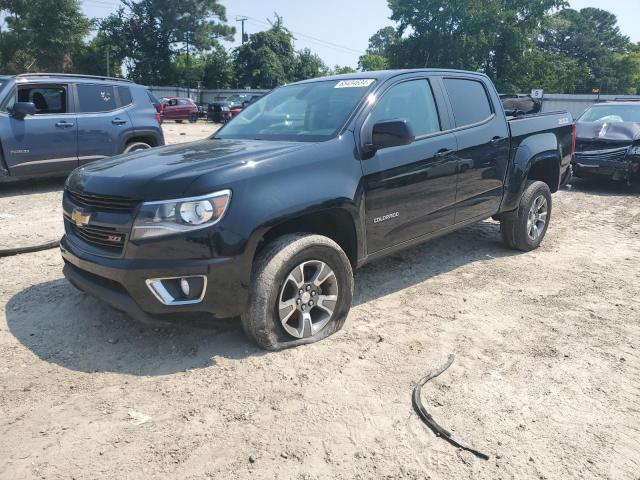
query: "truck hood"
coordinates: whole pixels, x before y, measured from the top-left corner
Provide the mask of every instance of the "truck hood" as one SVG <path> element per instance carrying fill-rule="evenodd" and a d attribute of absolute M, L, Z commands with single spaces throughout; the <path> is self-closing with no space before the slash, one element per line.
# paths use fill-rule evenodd
<path fill-rule="evenodd" d="M 622 147 L 627 146 L 640 139 L 640 124 L 631 122 L 593 123 L 582 123 L 578 122 L 576 126 L 577 144 L 579 151 L 604 149 Z"/>
<path fill-rule="evenodd" d="M 144 201 L 177 198 L 186 193 L 190 185 L 203 175 L 208 175 L 217 173 L 226 174 L 227 180 L 230 172 L 237 171 L 248 164 L 258 164 L 303 149 L 313 147 L 311 143 L 251 140 L 208 139 L 200 141 L 150 149 L 94 162 L 74 170 L 67 180 L 67 188 L 77 192 L 98 195 L 124 197 Z M 193 195 L 205 192 L 188 192 Z"/>

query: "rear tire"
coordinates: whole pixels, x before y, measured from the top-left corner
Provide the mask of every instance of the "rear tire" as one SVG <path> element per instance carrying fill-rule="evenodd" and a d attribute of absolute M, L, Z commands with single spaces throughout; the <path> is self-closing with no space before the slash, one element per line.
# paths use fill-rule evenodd
<path fill-rule="evenodd" d="M 542 182 L 529 180 L 520 201 L 518 209 L 512 214 L 501 219 L 501 233 L 505 244 L 511 248 L 523 251 L 530 251 L 536 249 L 542 242 L 548 228 L 551 217 L 552 205 L 551 193 L 548 185 Z"/>
<path fill-rule="evenodd" d="M 301 234 L 290 234 L 282 237 L 267 245 L 255 262 L 251 284 L 249 308 L 241 317 L 244 330 L 248 337 L 264 349 L 274 351 L 316 342 L 333 334 L 342 328 L 350 310 L 353 293 L 353 272 L 348 258 L 340 246 L 330 239 L 319 235 Z"/>
<path fill-rule="evenodd" d="M 122 153 L 130 153 L 136 151 L 143 150 L 151 148 L 152 147 L 148 144 L 144 142 L 132 142 L 126 146 Z"/>
<path fill-rule="evenodd" d="M 175 120 L 176 123 L 181 123 L 184 121 L 182 120 Z"/>

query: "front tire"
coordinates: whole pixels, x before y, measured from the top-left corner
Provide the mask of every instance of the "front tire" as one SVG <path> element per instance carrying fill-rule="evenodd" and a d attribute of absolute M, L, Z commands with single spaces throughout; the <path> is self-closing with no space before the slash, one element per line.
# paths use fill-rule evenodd
<path fill-rule="evenodd" d="M 529 181 L 521 198 L 518 209 L 513 214 L 501 219 L 501 234 L 506 245 L 512 248 L 523 251 L 530 251 L 538 248 L 545 236 L 551 218 L 552 204 L 551 192 L 547 184 L 539 181 Z"/>
<path fill-rule="evenodd" d="M 275 351 L 316 342 L 333 334 L 342 328 L 350 309 L 353 293 L 353 272 L 348 258 L 340 246 L 330 239 L 319 235 L 301 234 L 290 234 L 282 237 L 267 245 L 256 261 L 252 279 L 249 308 L 241 317 L 245 333 L 263 349 Z"/>
<path fill-rule="evenodd" d="M 198 115 L 194 113 L 190 116 L 189 121 L 191 123 L 196 123 L 198 120 Z"/>

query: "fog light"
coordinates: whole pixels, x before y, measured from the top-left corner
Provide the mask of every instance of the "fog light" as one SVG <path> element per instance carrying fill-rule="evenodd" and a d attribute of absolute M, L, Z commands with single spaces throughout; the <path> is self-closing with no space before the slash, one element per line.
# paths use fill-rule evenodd
<path fill-rule="evenodd" d="M 197 276 L 181 277 L 159 278 L 150 279 L 146 280 L 147 286 L 157 299 L 163 304 L 173 306 L 195 304 L 200 303 L 205 296 L 207 283 L 207 277 L 202 275 Z"/>
<path fill-rule="evenodd" d="M 183 293 L 185 297 L 189 297 L 190 292 L 190 288 L 188 280 L 186 278 L 182 278 L 180 281 L 180 285 L 182 292 Z"/>

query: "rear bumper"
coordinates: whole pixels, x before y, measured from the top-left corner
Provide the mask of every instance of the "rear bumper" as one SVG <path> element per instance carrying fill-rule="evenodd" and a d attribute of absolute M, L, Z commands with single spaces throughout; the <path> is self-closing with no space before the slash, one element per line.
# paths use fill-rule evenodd
<path fill-rule="evenodd" d="M 220 257 L 211 259 L 190 261 L 169 259 L 158 260 L 114 259 L 95 256 L 82 251 L 69 242 L 65 236 L 61 239 L 60 248 L 65 264 L 63 272 L 66 278 L 77 288 L 104 301 L 116 309 L 124 312 L 133 318 L 143 322 L 155 322 L 191 314 L 207 313 L 217 318 L 228 318 L 240 315 L 246 307 L 248 296 L 248 289 L 241 279 L 240 257 Z M 197 304 L 172 306 L 161 303 L 148 287 L 146 281 L 153 278 L 164 278 L 203 275 L 208 279 L 203 300 Z"/>

